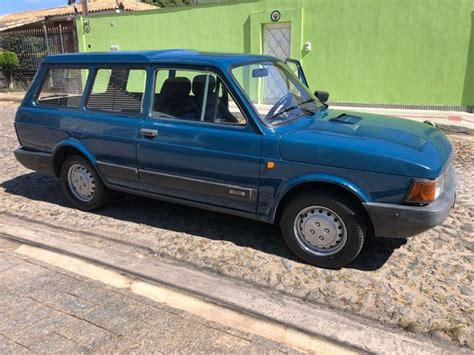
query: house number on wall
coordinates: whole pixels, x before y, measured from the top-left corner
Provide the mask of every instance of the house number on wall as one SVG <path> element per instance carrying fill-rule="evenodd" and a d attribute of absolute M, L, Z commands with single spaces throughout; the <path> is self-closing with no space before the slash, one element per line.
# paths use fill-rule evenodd
<path fill-rule="evenodd" d="M 90 25 L 88 21 L 85 21 L 83 25 L 83 31 L 86 33 L 90 33 L 91 29 Z"/>
<path fill-rule="evenodd" d="M 281 13 L 277 10 L 274 10 L 271 14 L 271 19 L 274 23 L 275 22 L 279 21 L 281 17 Z"/>

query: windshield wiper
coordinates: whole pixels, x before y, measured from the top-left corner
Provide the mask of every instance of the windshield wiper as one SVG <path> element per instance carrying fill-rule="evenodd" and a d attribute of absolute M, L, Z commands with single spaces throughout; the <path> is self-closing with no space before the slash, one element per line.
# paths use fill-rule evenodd
<path fill-rule="evenodd" d="M 301 102 L 297 105 L 307 104 L 305 103 L 315 102 L 316 100 L 312 98 L 309 99 Z"/>
<path fill-rule="evenodd" d="M 300 108 L 301 105 L 312 102 L 313 102 L 317 101 L 312 98 L 301 102 L 294 106 L 289 107 L 268 118 L 269 121 L 287 112 L 291 111 L 295 109 Z M 313 114 L 316 113 L 312 111 L 307 109 L 302 109 L 308 114 Z"/>

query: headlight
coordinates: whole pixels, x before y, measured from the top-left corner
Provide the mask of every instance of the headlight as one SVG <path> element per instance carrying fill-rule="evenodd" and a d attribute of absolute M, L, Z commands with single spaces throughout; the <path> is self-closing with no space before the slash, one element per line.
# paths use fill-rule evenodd
<path fill-rule="evenodd" d="M 444 188 L 445 178 L 445 174 L 443 174 L 434 180 L 418 179 L 414 179 L 406 198 L 405 202 L 412 204 L 427 204 L 432 202 L 437 199 L 442 192 Z"/>
<path fill-rule="evenodd" d="M 408 194 L 405 201 L 411 204 L 427 204 L 435 200 L 436 196 L 436 181 L 432 180 L 414 179 Z"/>

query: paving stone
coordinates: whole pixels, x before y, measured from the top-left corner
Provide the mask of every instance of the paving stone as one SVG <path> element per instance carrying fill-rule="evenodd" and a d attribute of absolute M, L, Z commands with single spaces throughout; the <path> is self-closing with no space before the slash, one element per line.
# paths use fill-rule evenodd
<path fill-rule="evenodd" d="M 12 267 L 20 264 L 23 263 L 23 260 L 16 258 L 11 258 L 6 255 L 2 254 L 0 257 L 2 261 L 0 265 L 0 278 L 2 274 Z M 0 240 L 3 240 L 1 237 Z"/>
<path fill-rule="evenodd" d="M 113 338 L 117 338 L 117 335 L 112 333 L 86 321 L 78 319 L 74 319 L 68 326 L 58 329 L 57 333 L 69 339 L 72 339 L 76 342 L 81 346 L 88 349 L 93 350 L 102 346 L 108 342 Z"/>
<path fill-rule="evenodd" d="M 51 313 L 51 309 L 43 304 L 39 304 L 29 308 L 24 308 L 23 305 L 16 309 L 16 304 L 12 305 L 13 310 L 8 316 L 4 318 L 2 322 L 0 322 L 0 333 L 7 336 L 12 335 L 18 332 L 27 327 L 32 323 L 40 320 L 47 317 Z"/>
<path fill-rule="evenodd" d="M 16 288 L 29 283 L 34 280 L 40 277 L 44 274 L 48 272 L 48 270 L 42 267 L 32 264 L 26 262 L 22 262 L 9 268 L 1 273 L 0 274 L 0 284 L 4 285 L 12 289 Z"/>
<path fill-rule="evenodd" d="M 29 312 L 33 309 L 37 307 L 40 303 L 35 300 L 25 297 L 21 294 L 15 292 L 9 291 L 4 293 L 4 297 L 0 301 L 1 308 L 0 309 L 0 314 L 2 314 L 2 317 L 9 318 L 22 317 L 23 313 Z"/>
<path fill-rule="evenodd" d="M 272 353 L 276 353 L 297 354 L 302 353 L 298 351 L 283 344 L 279 344 L 278 349 L 275 345 L 275 343 L 266 338 L 259 336 L 254 335 L 251 340 L 251 342 L 248 347 L 252 349 L 266 349 L 265 352 Z M 245 348 L 241 353 L 246 353 Z"/>
<path fill-rule="evenodd" d="M 163 354 L 163 353 L 154 348 L 150 347 L 142 346 L 138 344 L 133 340 L 129 338 L 123 337 L 119 337 L 112 340 L 101 347 L 97 349 L 97 353 L 115 354 L 119 353 L 124 354 Z"/>
<path fill-rule="evenodd" d="M 0 286 L 0 317 L 5 317 L 11 310 L 11 308 L 9 307 L 16 298 L 18 298 L 18 294 L 7 288 L 2 286 Z"/>
<path fill-rule="evenodd" d="M 184 334 L 189 334 L 191 333 L 186 333 L 187 329 L 183 328 L 179 328 L 180 330 L 181 337 L 175 333 L 169 331 L 163 328 L 156 328 L 154 329 L 149 329 L 142 332 L 140 337 L 135 337 L 134 340 L 139 348 L 155 349 L 160 352 L 167 353 L 177 349 L 180 349 L 182 345 L 181 338 L 185 338 Z M 193 334 L 193 336 L 198 337 L 198 334 Z"/>
<path fill-rule="evenodd" d="M 88 350 L 82 347 L 75 342 L 57 333 L 51 333 L 45 337 L 30 346 L 31 350 L 36 353 L 62 353 L 66 354 L 77 353 L 88 353 Z"/>
<path fill-rule="evenodd" d="M 153 310 L 148 307 L 137 302 L 132 299 L 122 297 L 119 301 L 118 297 L 114 297 L 111 301 L 93 308 L 83 315 L 84 319 L 90 322 L 108 330 L 116 334 L 125 335 L 136 324 L 148 316 Z"/>
<path fill-rule="evenodd" d="M 148 324 L 153 327 L 177 328 L 181 327 L 182 323 L 189 321 L 180 315 L 158 309 L 153 309 L 148 316 L 143 319 L 143 322 Z"/>
<path fill-rule="evenodd" d="M 111 299 L 116 298 L 120 298 L 120 294 L 110 291 L 103 287 L 98 287 L 99 283 L 82 282 L 78 286 L 68 292 L 71 294 L 86 300 L 97 305 L 104 304 L 111 301 Z"/>
<path fill-rule="evenodd" d="M 247 340 L 214 328 L 210 328 L 201 323 L 197 323 L 172 314 L 163 313 L 161 322 L 156 321 L 155 325 L 145 328 L 140 324 L 126 336 L 136 341 L 139 347 L 150 348 L 154 348 L 161 352 L 169 353 L 175 351 L 190 353 L 199 352 L 225 352 L 231 349 L 236 352 L 246 347 L 251 342 Z M 179 328 L 179 332 L 173 331 Z"/>
<path fill-rule="evenodd" d="M 32 352 L 27 348 L 15 342 L 0 334 L 0 354 L 25 354 L 30 353 Z"/>
<path fill-rule="evenodd" d="M 28 285 L 24 285 L 18 288 L 17 289 L 23 292 L 32 294 L 37 298 L 43 300 L 52 299 L 66 293 L 73 294 L 73 292 L 84 284 L 84 282 L 70 276 L 67 276 L 56 272 L 55 269 L 51 269 L 50 273 L 46 273 L 33 282 Z"/>
<path fill-rule="evenodd" d="M 73 295 L 67 293 L 63 293 L 56 296 L 47 302 L 50 306 L 68 314 L 81 316 L 83 314 L 88 310 L 94 308 L 96 305 L 88 301 Z"/>
<path fill-rule="evenodd" d="M 467 285 L 463 285 L 459 287 L 461 294 L 465 295 L 466 296 L 472 296 L 474 293 L 472 287 L 466 286 Z"/>
<path fill-rule="evenodd" d="M 36 322 L 34 322 L 29 326 L 16 333 L 11 336 L 15 341 L 26 346 L 28 346 L 35 342 L 40 340 L 49 334 L 54 332 L 58 329 L 65 327 L 69 325 L 74 321 L 73 317 L 60 312 L 54 312 L 49 316 Z"/>

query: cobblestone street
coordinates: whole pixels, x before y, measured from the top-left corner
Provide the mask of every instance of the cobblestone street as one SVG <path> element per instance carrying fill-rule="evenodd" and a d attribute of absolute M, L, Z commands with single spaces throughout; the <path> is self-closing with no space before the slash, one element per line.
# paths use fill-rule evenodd
<path fill-rule="evenodd" d="M 277 227 L 239 218 L 133 196 L 119 196 L 104 209 L 93 213 L 80 212 L 67 202 L 58 179 L 27 170 L 16 161 L 12 152 L 18 145 L 13 125 L 16 105 L 0 102 L 0 156 L 2 163 L 0 178 L 0 213 L 15 217 L 25 227 L 29 219 L 89 233 L 98 232 L 114 240 L 138 244 L 160 259 L 174 261 L 205 271 L 243 280 L 256 285 L 281 291 L 305 300 L 347 311 L 414 332 L 429 335 L 436 339 L 452 341 L 474 349 L 474 315 L 472 282 L 474 277 L 474 136 L 462 135 L 448 135 L 455 148 L 454 164 L 459 178 L 456 207 L 444 224 L 406 241 L 382 240 L 369 241 L 356 261 L 346 268 L 339 270 L 325 270 L 308 265 L 294 259 L 284 244 Z M 0 288 L 2 302 L 11 292 Z M 49 341 L 53 342 L 68 334 L 57 333 Z M 1 343 L 6 341 L 0 335 L 0 352 L 4 352 Z M 43 306 L 36 306 L 39 313 Z M 23 306 L 29 308 L 28 300 Z"/>

